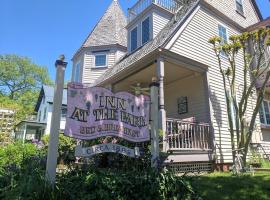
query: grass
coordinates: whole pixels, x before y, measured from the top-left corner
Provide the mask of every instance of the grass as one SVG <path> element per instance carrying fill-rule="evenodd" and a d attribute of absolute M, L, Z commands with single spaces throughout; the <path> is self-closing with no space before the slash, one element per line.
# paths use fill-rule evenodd
<path fill-rule="evenodd" d="M 191 177 L 190 179 L 195 190 L 204 200 L 270 200 L 270 173 L 265 173 L 267 172 L 261 173 L 257 172 L 254 176 L 248 174 L 246 175 L 242 175 L 237 177 L 230 174 L 232 173 L 214 173 L 206 175 L 195 177 Z"/>

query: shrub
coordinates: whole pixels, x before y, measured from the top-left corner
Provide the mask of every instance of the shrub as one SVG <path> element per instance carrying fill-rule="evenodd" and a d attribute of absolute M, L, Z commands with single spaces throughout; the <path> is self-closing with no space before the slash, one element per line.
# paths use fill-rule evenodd
<path fill-rule="evenodd" d="M 85 171 L 81 170 L 74 170 L 60 176 L 57 186 L 59 190 L 58 192 L 61 198 L 73 200 L 78 199 L 102 199 L 106 200 L 109 199 L 126 200 L 124 199 L 156 200 L 167 199 L 165 200 L 176 199 L 199 199 L 193 191 L 191 186 L 181 177 L 178 177 L 169 172 L 164 171 L 160 172 L 152 169 L 146 169 L 142 172 L 134 171 L 128 171 L 94 170 L 90 169 Z"/>
<path fill-rule="evenodd" d="M 74 152 L 75 154 L 75 147 L 77 143 L 77 141 L 76 140 L 69 137 L 65 136 L 62 134 L 60 134 L 59 137 L 59 147 L 58 145 L 59 161 L 62 162 L 69 163 L 70 161 L 74 161 L 75 159 Z M 44 142 L 45 148 L 46 149 L 48 149 L 49 141 L 49 135 L 45 135 L 42 139 L 43 144 Z"/>

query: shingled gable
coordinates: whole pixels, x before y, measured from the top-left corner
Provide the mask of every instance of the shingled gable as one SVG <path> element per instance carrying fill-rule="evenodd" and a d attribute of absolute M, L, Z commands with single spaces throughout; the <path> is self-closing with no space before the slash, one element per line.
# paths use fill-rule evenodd
<path fill-rule="evenodd" d="M 197 6 L 198 5 L 200 0 L 187 0 L 185 4 L 183 6 L 175 16 L 171 20 L 160 32 L 155 38 L 133 53 L 126 56 L 112 67 L 107 70 L 99 79 L 98 78 L 94 84 L 94 85 L 98 85 L 121 71 L 129 67 L 133 64 L 141 59 L 145 56 L 153 52 L 159 48 L 164 46 L 168 41 L 175 33 L 181 26 L 184 21 L 193 11 Z"/>
<path fill-rule="evenodd" d="M 116 44 L 126 47 L 127 45 L 127 37 L 126 39 L 127 32 L 125 27 L 127 24 L 127 19 L 118 1 L 119 0 L 113 0 L 113 1 L 103 16 L 89 35 L 83 44 L 82 47 L 91 47 Z"/>

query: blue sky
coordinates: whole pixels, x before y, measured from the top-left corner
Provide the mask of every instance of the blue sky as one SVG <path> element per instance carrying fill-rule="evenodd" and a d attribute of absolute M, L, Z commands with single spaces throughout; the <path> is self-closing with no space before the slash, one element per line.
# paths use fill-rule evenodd
<path fill-rule="evenodd" d="M 66 74 L 66 80 L 70 80 L 72 63 L 70 59 L 75 52 L 80 46 L 112 1 L 113 0 L 0 0 L 0 18 L 1 22 L 0 33 L 0 54 L 16 54 L 29 57 L 37 64 L 47 66 L 52 80 L 54 80 L 55 74 L 54 61 L 60 54 L 64 53 L 69 63 Z M 264 18 L 270 16 L 270 4 L 269 0 L 256 0 L 260 8 Z M 119 0 L 124 11 L 126 12 L 128 8 L 132 6 L 138 0 Z"/>

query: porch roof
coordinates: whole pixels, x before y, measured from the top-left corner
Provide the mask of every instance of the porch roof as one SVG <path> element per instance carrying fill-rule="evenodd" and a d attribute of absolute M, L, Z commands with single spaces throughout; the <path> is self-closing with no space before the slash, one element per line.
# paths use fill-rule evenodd
<path fill-rule="evenodd" d="M 108 69 L 100 78 L 96 80 L 95 85 L 98 85 L 116 74 L 129 67 L 144 57 L 154 53 L 156 51 L 161 47 L 161 48 L 165 46 L 171 37 L 177 32 L 184 22 L 187 17 L 191 14 L 198 5 L 200 0 L 191 0 L 187 3 L 182 5 L 184 6 L 179 11 L 171 20 L 160 32 L 155 38 L 146 44 L 136 51 L 132 53 L 127 55 L 115 65 L 111 68 Z"/>
<path fill-rule="evenodd" d="M 22 125 L 31 126 L 42 127 L 46 127 L 47 124 L 45 123 L 41 123 L 36 121 L 28 120 L 23 120 L 19 122 L 16 126 L 17 127 Z"/>

